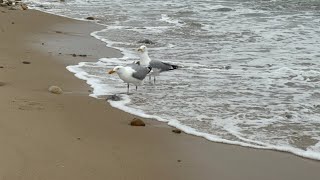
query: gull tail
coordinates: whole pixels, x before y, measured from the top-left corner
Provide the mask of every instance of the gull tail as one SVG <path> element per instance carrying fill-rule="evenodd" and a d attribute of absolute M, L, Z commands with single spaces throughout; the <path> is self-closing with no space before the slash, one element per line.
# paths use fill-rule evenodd
<path fill-rule="evenodd" d="M 169 71 L 170 70 L 178 69 L 179 67 L 180 66 L 170 64 L 168 63 L 162 63 L 170 67 Z"/>
<path fill-rule="evenodd" d="M 172 69 L 172 70 L 177 69 L 180 67 L 176 65 L 171 65 Z"/>

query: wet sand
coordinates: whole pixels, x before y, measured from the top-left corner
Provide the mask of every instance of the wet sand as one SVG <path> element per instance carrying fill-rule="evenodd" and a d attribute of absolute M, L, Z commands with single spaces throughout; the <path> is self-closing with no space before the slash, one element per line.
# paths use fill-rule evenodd
<path fill-rule="evenodd" d="M 287 153 L 265 150 L 260 150 L 231 145 L 210 142 L 204 139 L 182 133 L 178 134 L 172 133 L 172 128 L 160 122 L 144 119 L 147 127 L 134 127 L 127 125 L 135 116 L 110 107 L 105 100 L 98 100 L 88 96 L 90 88 L 84 81 L 78 79 L 64 68 L 69 64 L 75 64 L 82 61 L 95 61 L 102 57 L 121 57 L 120 52 L 106 47 L 103 43 L 88 35 L 92 31 L 102 29 L 102 27 L 89 22 L 77 21 L 32 10 L 20 11 L 11 11 L 0 7 L 0 112 L 0 179 L 13 180 L 17 179 L 32 180 L 40 179 L 57 180 L 66 179 L 70 180 L 105 179 L 134 179 L 207 180 L 217 179 L 232 180 L 239 180 L 258 179 L 263 180 L 278 179 L 284 180 L 319 179 L 320 162 L 303 158 Z M 48 88 L 53 85 L 61 87 L 65 93 L 58 95 L 49 93 Z M 87 57 L 73 57 L 72 54 L 86 54 Z M 24 65 L 23 60 L 31 63 Z"/>

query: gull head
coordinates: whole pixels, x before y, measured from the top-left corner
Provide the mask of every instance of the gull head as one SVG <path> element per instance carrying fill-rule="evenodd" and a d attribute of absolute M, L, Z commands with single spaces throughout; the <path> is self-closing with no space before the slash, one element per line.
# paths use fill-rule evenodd
<path fill-rule="evenodd" d="M 118 71 L 124 67 L 122 66 L 117 66 L 112 69 L 113 70 L 108 71 L 108 74 L 112 74 Z"/>
<path fill-rule="evenodd" d="M 140 46 L 137 50 L 137 51 L 142 53 L 147 52 L 147 47 L 144 45 Z"/>

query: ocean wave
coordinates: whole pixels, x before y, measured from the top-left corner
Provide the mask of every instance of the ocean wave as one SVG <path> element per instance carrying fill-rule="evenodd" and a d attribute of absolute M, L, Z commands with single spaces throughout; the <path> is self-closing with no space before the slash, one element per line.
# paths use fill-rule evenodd
<path fill-rule="evenodd" d="M 152 2 L 147 2 L 137 11 L 135 6 L 129 2 L 108 2 L 108 7 L 98 6 L 103 0 L 99 1 L 94 5 L 82 0 L 68 2 L 64 5 L 48 3 L 41 7 L 41 2 L 35 1 L 38 5 L 33 7 L 44 11 L 82 20 L 87 16 L 92 15 L 100 17 L 105 26 L 103 30 L 92 32 L 91 36 L 106 43 L 108 47 L 119 49 L 124 55 L 120 58 L 103 58 L 96 62 L 82 62 L 74 66 L 68 66 L 67 69 L 75 74 L 78 78 L 83 79 L 93 88 L 92 97 L 103 98 L 107 95 L 118 94 L 123 101 L 109 101 L 112 106 L 142 117 L 154 119 L 165 122 L 188 133 L 205 138 L 212 141 L 262 149 L 270 149 L 288 152 L 308 158 L 320 160 L 320 154 L 319 145 L 320 135 L 313 126 L 319 124 L 319 114 L 315 98 L 320 92 L 316 90 L 319 79 L 319 65 L 315 57 L 319 52 L 317 47 L 316 30 L 313 24 L 307 24 L 314 21 L 312 13 L 308 15 L 308 21 L 303 21 L 303 13 L 292 17 L 289 10 L 284 14 L 277 10 L 272 11 L 262 8 L 251 8 L 257 7 L 254 1 L 247 1 L 254 4 L 248 4 L 240 2 L 206 2 L 210 5 L 196 1 L 191 12 L 183 2 L 179 3 L 157 4 L 157 8 Z M 130 95 L 125 94 L 125 84 L 115 76 L 107 76 L 105 72 L 116 65 L 127 64 L 139 58 L 135 50 L 140 44 L 136 41 L 142 38 L 148 38 L 155 40 L 156 44 L 149 47 L 152 58 L 168 62 L 173 62 L 182 68 L 159 77 L 160 84 L 152 85 L 146 81 L 144 86 L 136 92 Z M 287 24 L 289 17 L 291 22 L 303 22 L 303 25 Z M 105 12 L 105 8 L 111 8 L 114 4 L 117 10 Z M 128 3 L 126 9 L 122 9 L 124 3 Z M 300 42 L 303 48 L 294 45 Z M 305 66 L 303 62 L 313 64 Z M 71 10 L 76 7 L 76 11 Z"/>

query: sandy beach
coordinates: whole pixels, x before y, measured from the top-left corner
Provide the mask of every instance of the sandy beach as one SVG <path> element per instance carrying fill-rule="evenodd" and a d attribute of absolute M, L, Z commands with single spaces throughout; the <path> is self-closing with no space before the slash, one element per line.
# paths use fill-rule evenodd
<path fill-rule="evenodd" d="M 104 100 L 98 100 L 88 96 L 91 89 L 84 81 L 80 80 L 67 70 L 65 66 L 83 61 L 96 61 L 102 57 L 121 57 L 121 52 L 111 49 L 89 35 L 93 31 L 103 28 L 91 22 L 79 21 L 48 14 L 33 10 L 9 10 L 0 6 L 0 110 L 1 114 L 0 123 L 0 179 L 7 180 L 23 179 L 27 180 L 46 179 L 50 180 L 125 179 L 133 180 L 137 179 L 204 180 L 220 179 L 227 180 L 239 180 L 258 179 L 263 180 L 278 179 L 284 180 L 319 179 L 320 162 L 303 158 L 287 153 L 265 150 L 260 150 L 211 142 L 201 138 L 182 133 L 176 134 L 172 132 L 172 128 L 163 123 L 152 120 L 143 119 L 146 123 L 146 127 L 133 127 L 128 124 L 135 116 L 113 108 Z M 61 87 L 65 93 L 59 95 L 50 93 L 47 89 L 53 85 Z M 72 56 L 85 53 L 86 57 Z"/>

